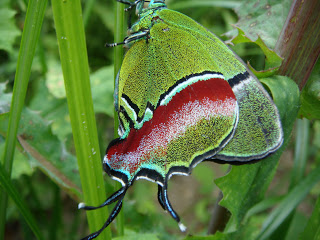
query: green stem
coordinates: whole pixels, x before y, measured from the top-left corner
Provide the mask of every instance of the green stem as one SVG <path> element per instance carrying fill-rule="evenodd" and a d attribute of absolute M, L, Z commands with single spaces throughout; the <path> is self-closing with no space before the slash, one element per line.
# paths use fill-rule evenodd
<path fill-rule="evenodd" d="M 277 43 L 275 49 L 278 54 L 284 58 L 284 60 L 279 70 L 279 74 L 288 76 L 296 82 L 299 86 L 300 90 L 304 87 L 320 54 L 320 14 L 319 16 L 320 8 L 320 0 L 314 0 L 304 1 L 298 0 L 294 0 L 288 16 Z"/>
<path fill-rule="evenodd" d="M 105 201 L 106 196 L 105 192 L 102 167 L 93 105 L 89 75 L 89 69 L 84 28 L 80 0 L 68 1 L 66 0 L 52 1 L 53 13 L 59 47 L 60 56 L 64 79 L 74 142 L 85 203 L 89 205 L 98 205 Z M 108 210 L 106 207 L 93 211 L 87 211 L 88 222 L 91 232 L 99 230 L 106 220 L 106 216 L 108 216 Z M 111 239 L 111 232 L 109 227 L 101 233 L 101 239 Z"/>
<path fill-rule="evenodd" d="M 5 145 L 5 149 L 3 157 L 3 163 L 4 169 L 10 178 L 11 173 L 16 143 L 16 140 L 21 113 L 24 103 L 29 79 L 30 75 L 32 62 L 39 37 L 47 3 L 47 0 L 41 1 L 30 0 L 28 6 L 21 42 L 14 84 L 8 128 Z M 4 235 L 7 203 L 8 199 L 7 193 L 2 189 L 0 189 L 0 239 L 4 239 Z"/>
<path fill-rule="evenodd" d="M 124 21 L 125 23 L 125 17 L 124 4 L 120 3 L 116 3 L 115 16 L 115 28 L 116 26 L 114 41 L 117 42 L 122 42 L 125 36 L 125 26 Z M 114 50 L 114 76 L 116 77 L 120 69 L 122 63 L 124 50 L 123 51 L 123 47 L 115 47 Z M 123 211 L 121 211 L 117 217 L 117 231 L 119 236 L 125 235 L 124 234 L 124 220 Z M 118 125 L 119 125 L 117 116 L 117 112 L 115 110 L 114 115 L 114 136 L 115 138 L 119 137 L 117 133 Z M 121 183 L 115 183 L 115 190 L 117 190 L 121 187 Z"/>

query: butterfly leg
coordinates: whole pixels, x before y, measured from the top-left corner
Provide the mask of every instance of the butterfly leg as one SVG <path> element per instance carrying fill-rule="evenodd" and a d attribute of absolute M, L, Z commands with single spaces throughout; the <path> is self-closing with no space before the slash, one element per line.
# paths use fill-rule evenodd
<path fill-rule="evenodd" d="M 159 203 L 164 210 L 166 210 L 166 206 L 165 206 L 164 202 L 163 198 L 164 200 L 163 193 L 163 188 L 162 186 L 158 184 L 158 199 Z"/>
<path fill-rule="evenodd" d="M 112 212 L 107 220 L 103 226 L 97 231 L 81 239 L 82 240 L 90 240 L 96 238 L 109 224 L 113 221 L 120 211 L 122 207 L 122 203 L 123 199 L 122 197 L 117 203 L 113 209 Z"/>
<path fill-rule="evenodd" d="M 161 193 L 158 193 L 158 198 L 160 205 L 164 204 L 163 205 L 162 207 L 168 211 L 172 217 L 176 220 L 181 231 L 184 232 L 186 231 L 186 227 L 180 222 L 180 218 L 177 213 L 176 213 L 172 207 L 170 202 L 168 198 L 167 189 L 167 184 L 165 184 L 162 188 L 159 184 L 159 191 L 161 191 Z"/>
<path fill-rule="evenodd" d="M 79 204 L 79 208 L 87 210 L 91 210 L 103 207 L 103 206 L 108 205 L 118 200 L 118 201 L 112 211 L 107 220 L 101 228 L 97 231 L 81 239 L 82 240 L 90 240 L 96 238 L 116 217 L 120 211 L 122 207 L 122 202 L 126 192 L 128 188 L 127 186 L 124 186 L 108 198 L 104 203 L 99 206 L 95 207 L 91 206 L 86 206 L 83 204 Z"/>
<path fill-rule="evenodd" d="M 95 207 L 96 206 L 87 206 L 83 203 L 79 203 L 78 208 L 78 209 L 93 210 L 103 207 L 112 203 L 120 199 L 121 198 L 122 200 L 124 196 L 128 187 L 125 186 L 123 187 L 114 193 L 104 202 L 100 205 Z"/>

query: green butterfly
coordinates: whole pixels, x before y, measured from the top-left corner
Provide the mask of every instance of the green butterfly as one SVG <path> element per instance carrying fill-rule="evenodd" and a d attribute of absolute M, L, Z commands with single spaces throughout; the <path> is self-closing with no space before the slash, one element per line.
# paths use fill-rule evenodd
<path fill-rule="evenodd" d="M 117 0 L 130 5 L 128 9 L 135 7 L 139 19 L 130 29 L 130 34 L 123 42 L 111 44 L 109 46 L 124 44 L 130 47 L 126 55 L 116 80 L 115 105 L 119 119 L 119 137 L 110 143 L 103 161 L 104 170 L 114 179 L 122 183 L 122 187 L 98 207 L 91 207 L 80 203 L 79 207 L 89 211 L 118 201 L 103 228 L 83 239 L 92 239 L 98 236 L 102 230 L 112 222 L 122 207 L 122 201 L 128 188 L 132 185 L 134 181 L 141 178 L 156 182 L 158 186 L 158 199 L 160 204 L 178 223 L 181 231 L 187 230 L 169 202 L 167 191 L 167 184 L 170 177 L 175 174 L 190 175 L 193 167 L 204 160 L 208 160 L 222 163 L 241 164 L 261 159 L 277 150 L 283 142 L 283 134 L 278 111 L 271 98 L 256 78 L 246 67 L 239 57 L 223 43 L 220 39 L 190 18 L 178 12 L 167 9 L 164 0 L 138 1 Z"/>

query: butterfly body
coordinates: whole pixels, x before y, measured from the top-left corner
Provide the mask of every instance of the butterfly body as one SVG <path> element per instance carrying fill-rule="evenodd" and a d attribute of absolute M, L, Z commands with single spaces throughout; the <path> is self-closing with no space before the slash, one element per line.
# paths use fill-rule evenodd
<path fill-rule="evenodd" d="M 121 44 L 125 44 L 129 47 L 116 80 L 115 97 L 115 108 L 118 112 L 120 137 L 109 143 L 103 162 L 104 169 L 112 178 L 122 183 L 123 187 L 106 200 L 100 207 L 118 201 L 103 228 L 85 239 L 95 238 L 103 229 L 111 223 L 121 209 L 122 201 L 127 190 L 136 179 L 143 178 L 158 183 L 158 199 L 160 204 L 179 224 L 180 230 L 185 230 L 178 215 L 173 209 L 167 196 L 167 182 L 173 174 L 189 175 L 193 167 L 202 161 L 209 160 L 225 163 L 244 163 L 260 159 L 277 150 L 282 144 L 283 136 L 279 114 L 271 98 L 259 82 L 238 57 L 220 39 L 190 18 L 178 12 L 167 9 L 163 0 L 151 0 L 147 8 L 142 8 L 144 1 L 140 1 L 130 4 L 136 6 L 139 19 L 130 29 L 130 34 Z M 88 211 L 97 207 L 80 206 Z M 119 1 L 128 4 L 126 0 Z"/>

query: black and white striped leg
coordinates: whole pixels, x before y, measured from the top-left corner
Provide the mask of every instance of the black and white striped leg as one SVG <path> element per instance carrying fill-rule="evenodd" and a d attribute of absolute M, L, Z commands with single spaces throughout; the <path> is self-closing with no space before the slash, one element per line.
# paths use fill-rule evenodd
<path fill-rule="evenodd" d="M 168 198 L 167 189 L 167 185 L 165 184 L 162 188 L 162 194 L 160 194 L 163 203 L 165 208 L 170 214 L 177 222 L 179 227 L 182 232 L 185 232 L 187 228 L 180 222 L 180 218 L 177 213 L 176 213 L 172 207 Z M 159 194 L 158 195 L 159 197 Z"/>
<path fill-rule="evenodd" d="M 148 30 L 142 30 L 142 31 L 134 33 L 133 33 L 128 37 L 125 38 L 123 42 L 115 43 L 110 43 L 112 44 L 106 43 L 105 46 L 108 47 L 114 47 L 116 46 L 130 43 L 130 42 L 138 40 L 148 36 L 150 31 Z"/>
<path fill-rule="evenodd" d="M 79 209 L 90 210 L 94 210 L 103 207 L 112 203 L 120 199 L 121 198 L 122 200 L 126 192 L 127 188 L 125 185 L 124 187 L 123 187 L 114 193 L 104 202 L 101 205 L 97 206 L 87 206 L 83 203 L 79 203 L 78 208 Z"/>
<path fill-rule="evenodd" d="M 109 224 L 113 221 L 120 211 L 122 207 L 122 202 L 126 192 L 128 188 L 127 186 L 124 186 L 109 197 L 105 202 L 100 205 L 96 207 L 91 206 L 87 206 L 84 204 L 83 203 L 79 204 L 78 208 L 80 209 L 91 210 L 97 209 L 110 204 L 118 200 L 118 201 L 112 211 L 107 220 L 101 228 L 101 229 L 81 239 L 82 240 L 90 240 L 96 238 Z"/>
<path fill-rule="evenodd" d="M 165 204 L 164 205 L 164 201 L 163 198 L 164 200 L 163 193 L 163 188 L 162 186 L 158 184 L 158 199 L 159 203 L 164 210 L 167 210 Z"/>
<path fill-rule="evenodd" d="M 123 198 L 119 200 L 113 209 L 112 212 L 107 220 L 100 230 L 97 231 L 81 239 L 82 240 L 90 240 L 95 238 L 98 237 L 101 232 L 113 221 L 120 211 L 121 210 Z"/>

